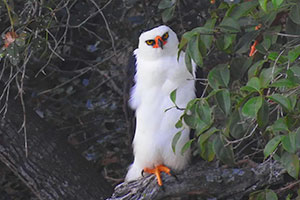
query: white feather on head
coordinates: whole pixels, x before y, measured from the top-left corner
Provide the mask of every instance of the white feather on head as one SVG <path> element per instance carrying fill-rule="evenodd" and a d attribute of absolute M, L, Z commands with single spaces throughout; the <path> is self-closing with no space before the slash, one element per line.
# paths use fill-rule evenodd
<path fill-rule="evenodd" d="M 179 42 L 176 34 L 172 29 L 167 26 L 163 25 L 162 25 L 142 33 L 139 38 L 139 42 L 138 49 L 135 50 L 134 54 L 137 55 L 137 54 L 144 59 L 150 60 L 155 59 L 157 59 L 162 56 L 165 56 L 177 54 L 178 46 Z M 146 44 L 146 41 L 151 39 L 154 40 L 156 36 L 163 36 L 163 34 L 167 33 L 167 31 L 169 35 L 168 42 L 164 45 L 163 49 L 159 48 L 153 48 L 153 47 Z"/>

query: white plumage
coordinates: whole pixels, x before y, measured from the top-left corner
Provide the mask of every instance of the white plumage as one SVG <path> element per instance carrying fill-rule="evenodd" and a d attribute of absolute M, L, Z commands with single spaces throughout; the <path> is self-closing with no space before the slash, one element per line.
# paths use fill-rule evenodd
<path fill-rule="evenodd" d="M 136 129 L 133 142 L 134 156 L 134 162 L 130 167 L 125 179 L 127 181 L 135 180 L 141 176 L 141 173 L 144 168 L 153 168 L 162 164 L 174 170 L 181 170 L 187 165 L 190 155 L 190 149 L 181 156 L 181 150 L 183 146 L 189 139 L 189 129 L 186 125 L 176 146 L 176 154 L 172 150 L 172 140 L 175 134 L 182 129 L 178 129 L 174 126 L 184 111 L 175 108 L 165 111 L 175 105 L 170 98 L 170 93 L 177 88 L 176 99 L 176 103 L 179 108 L 185 108 L 188 102 L 195 97 L 195 84 L 193 75 L 187 70 L 184 60 L 184 53 L 182 53 L 177 61 L 178 45 L 178 40 L 176 34 L 169 27 L 162 25 L 140 35 L 138 48 L 134 52 L 136 59 L 136 65 L 135 84 L 131 91 L 130 105 L 136 112 Z"/>

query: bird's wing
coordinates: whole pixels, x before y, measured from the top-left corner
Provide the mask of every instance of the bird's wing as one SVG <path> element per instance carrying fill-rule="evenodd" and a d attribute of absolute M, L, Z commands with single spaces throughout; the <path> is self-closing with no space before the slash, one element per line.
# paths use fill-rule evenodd
<path fill-rule="evenodd" d="M 130 92 L 134 84 L 134 77 L 136 70 L 136 58 L 132 53 L 131 56 L 129 58 L 128 63 L 125 69 L 125 76 L 123 77 L 127 77 L 124 79 L 123 98 L 123 108 L 125 116 L 126 123 L 128 128 L 127 130 L 127 134 L 129 138 L 129 141 L 131 144 L 134 136 L 135 128 L 135 117 L 134 112 L 130 107 L 128 104 L 130 97 Z"/>

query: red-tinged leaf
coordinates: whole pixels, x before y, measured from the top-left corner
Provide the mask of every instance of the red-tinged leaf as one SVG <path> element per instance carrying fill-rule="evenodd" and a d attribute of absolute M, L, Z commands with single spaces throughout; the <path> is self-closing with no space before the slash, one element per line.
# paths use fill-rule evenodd
<path fill-rule="evenodd" d="M 10 44 L 14 42 L 18 36 L 15 32 L 11 31 L 13 32 L 7 32 L 5 35 L 5 48 L 7 48 Z"/>

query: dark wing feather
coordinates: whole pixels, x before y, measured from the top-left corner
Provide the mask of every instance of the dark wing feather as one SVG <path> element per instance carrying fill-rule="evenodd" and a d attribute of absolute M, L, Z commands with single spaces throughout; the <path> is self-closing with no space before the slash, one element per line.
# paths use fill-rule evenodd
<path fill-rule="evenodd" d="M 125 118 L 127 126 L 127 133 L 129 142 L 131 143 L 133 139 L 135 130 L 135 118 L 134 111 L 129 107 L 128 103 L 130 96 L 130 91 L 134 83 L 134 77 L 136 70 L 136 59 L 134 55 L 132 54 L 129 58 L 127 66 L 125 70 L 125 74 L 123 98 L 123 108 L 125 116 Z"/>

